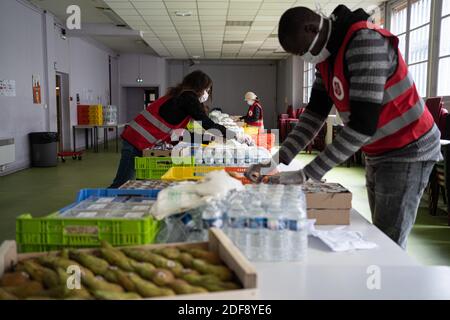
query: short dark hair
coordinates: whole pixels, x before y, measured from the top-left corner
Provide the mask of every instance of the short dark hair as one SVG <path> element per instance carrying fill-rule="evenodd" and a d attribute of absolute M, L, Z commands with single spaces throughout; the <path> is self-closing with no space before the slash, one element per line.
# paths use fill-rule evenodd
<path fill-rule="evenodd" d="M 280 19 L 278 27 L 278 35 L 279 41 L 284 50 L 287 52 L 295 54 L 301 54 L 309 48 L 304 48 L 308 43 L 308 31 L 318 31 L 316 30 L 309 30 L 309 26 L 317 21 L 318 15 L 313 11 L 305 7 L 293 7 L 284 12 Z"/>
<path fill-rule="evenodd" d="M 212 85 L 213 83 L 210 77 L 205 73 L 199 70 L 197 70 L 188 74 L 184 77 L 182 82 L 174 87 L 168 89 L 168 95 L 172 97 L 176 97 L 180 95 L 183 91 L 191 91 L 199 96 L 203 94 L 204 90 L 208 89 L 212 89 Z"/>

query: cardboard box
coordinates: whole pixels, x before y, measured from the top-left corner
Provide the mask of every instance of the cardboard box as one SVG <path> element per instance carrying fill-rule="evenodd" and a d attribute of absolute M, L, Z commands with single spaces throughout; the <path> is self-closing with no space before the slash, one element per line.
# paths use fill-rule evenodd
<path fill-rule="evenodd" d="M 198 300 L 222 300 L 226 299 L 239 300 L 258 299 L 257 282 L 257 275 L 256 270 L 246 258 L 225 234 L 220 229 L 212 228 L 209 231 L 209 242 L 157 244 L 140 246 L 136 248 L 151 249 L 174 246 L 195 247 L 202 246 L 202 247 L 218 254 L 227 267 L 233 271 L 241 283 L 242 289 L 219 292 L 213 292 L 197 294 L 189 294 L 166 297 L 147 298 L 144 300 L 166 300 L 173 299 L 177 300 L 181 299 Z M 35 253 L 17 254 L 16 241 L 5 241 L 0 247 L 0 277 L 16 265 L 19 261 L 48 254 L 47 252 Z M 91 252 L 99 249 L 82 249 L 86 252 Z"/>
<path fill-rule="evenodd" d="M 345 188 L 341 185 L 336 183 L 314 183 L 308 182 L 302 186 L 306 196 L 307 208 L 316 209 L 349 209 L 353 206 L 351 206 L 352 195 L 350 191 Z"/>
<path fill-rule="evenodd" d="M 351 203 L 352 197 L 352 193 L 341 185 L 336 183 L 319 183 L 309 182 L 302 186 L 305 193 L 307 205 L 307 214 L 309 219 L 316 219 L 316 225 L 346 225 L 350 224 L 350 211 L 352 207 Z"/>
<path fill-rule="evenodd" d="M 170 157 L 171 155 L 171 150 L 158 150 L 150 149 L 147 149 L 143 150 L 143 157 Z"/>
<path fill-rule="evenodd" d="M 350 225 L 350 209 L 307 209 L 307 215 L 308 219 L 316 219 L 316 225 Z"/>

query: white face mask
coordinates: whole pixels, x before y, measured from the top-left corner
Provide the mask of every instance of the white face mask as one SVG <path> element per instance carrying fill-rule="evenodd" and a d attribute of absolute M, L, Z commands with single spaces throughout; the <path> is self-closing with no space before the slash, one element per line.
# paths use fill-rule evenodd
<path fill-rule="evenodd" d="M 203 103 L 207 101 L 209 96 L 208 92 L 205 90 L 202 96 L 200 97 L 199 98 L 200 103 Z"/>
<path fill-rule="evenodd" d="M 329 39 L 331 32 L 331 20 L 327 19 L 325 19 L 322 15 L 321 18 L 318 32 L 306 53 L 300 56 L 300 58 L 307 62 L 314 64 L 316 64 L 324 61 L 330 56 L 330 52 L 326 49 L 326 45 Z M 328 33 L 326 41 L 324 46 L 321 50 L 317 55 L 313 55 L 312 56 L 311 51 L 314 47 L 319 37 L 321 31 L 323 27 L 323 20 L 327 20 L 329 24 Z"/>
<path fill-rule="evenodd" d="M 250 106 L 254 104 L 254 100 L 247 100 L 247 104 Z"/>

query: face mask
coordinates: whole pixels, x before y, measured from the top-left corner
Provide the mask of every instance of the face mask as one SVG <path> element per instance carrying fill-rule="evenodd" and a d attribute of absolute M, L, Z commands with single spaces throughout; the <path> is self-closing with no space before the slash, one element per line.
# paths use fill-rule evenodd
<path fill-rule="evenodd" d="M 330 52 L 326 49 L 326 45 L 329 39 L 331 32 L 331 20 L 327 19 L 326 20 L 328 21 L 329 25 L 327 38 L 324 46 L 321 50 L 317 55 L 313 55 L 312 56 L 311 51 L 314 47 L 319 37 L 321 31 L 323 27 L 323 20 L 325 20 L 323 16 L 321 16 L 321 18 L 318 32 L 306 53 L 300 56 L 300 58 L 307 62 L 314 64 L 316 64 L 322 62 L 327 59 L 330 55 Z"/>
<path fill-rule="evenodd" d="M 199 98 L 200 103 L 203 103 L 207 101 L 209 96 L 208 92 L 205 90 L 202 96 L 200 97 Z"/>
<path fill-rule="evenodd" d="M 254 100 L 247 100 L 247 104 L 250 106 L 254 104 Z"/>

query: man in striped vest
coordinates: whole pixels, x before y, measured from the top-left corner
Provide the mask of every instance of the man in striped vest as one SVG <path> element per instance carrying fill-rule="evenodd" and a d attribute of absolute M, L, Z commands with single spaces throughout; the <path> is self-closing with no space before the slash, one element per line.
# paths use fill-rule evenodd
<path fill-rule="evenodd" d="M 286 51 L 300 56 L 303 60 L 315 64 L 317 71 L 309 102 L 296 127 L 286 139 L 270 164 L 253 166 L 246 174 L 254 180 L 260 179 L 261 175 L 275 169 L 277 161 L 287 164 L 316 136 L 334 105 L 346 125 L 327 148 L 300 171 L 276 174 L 268 179 L 273 183 L 302 183 L 308 179 L 319 181 L 327 171 L 343 162 L 360 149 L 366 154 L 366 183 L 373 223 L 402 247 L 406 248 L 407 238 L 415 221 L 420 200 L 435 162 L 441 159 L 440 148 L 440 133 L 416 88 L 398 47 L 398 38 L 387 31 L 369 22 L 370 16 L 361 9 L 353 12 L 341 4 L 333 12 L 330 19 L 303 7 L 298 7 L 287 10 L 280 19 L 278 32 L 280 43 Z"/>

